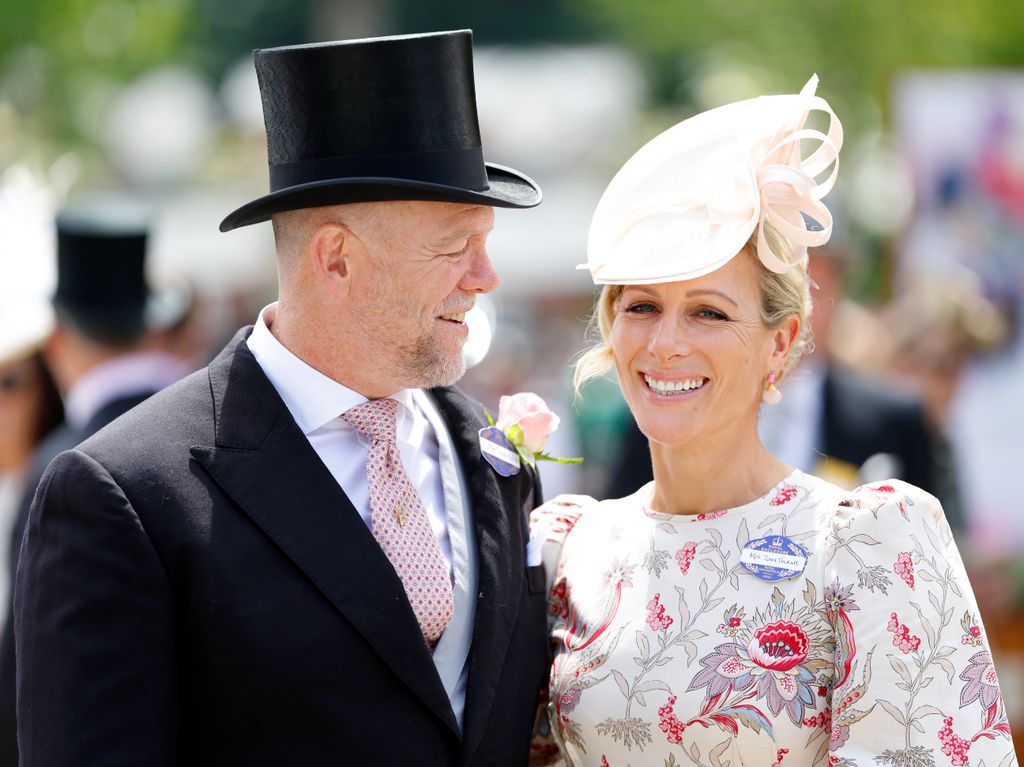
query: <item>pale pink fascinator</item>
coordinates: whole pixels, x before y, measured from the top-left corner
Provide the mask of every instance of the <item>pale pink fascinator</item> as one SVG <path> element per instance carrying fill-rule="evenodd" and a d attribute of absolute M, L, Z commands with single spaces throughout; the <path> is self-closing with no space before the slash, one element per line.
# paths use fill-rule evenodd
<path fill-rule="evenodd" d="M 598 203 L 588 234 L 588 263 L 579 267 L 589 269 L 596 284 L 650 284 L 693 279 L 717 270 L 735 256 L 757 230 L 757 256 L 766 268 L 779 273 L 807 259 L 807 248 L 826 244 L 832 231 L 832 217 L 822 200 L 835 183 L 842 140 L 842 125 L 826 101 L 815 94 L 818 80 L 815 74 L 798 94 L 765 96 L 730 104 L 696 115 L 663 132 L 637 151 L 615 175 Z M 793 260 L 784 259 L 772 249 L 763 230 L 767 220 L 793 248 Z M 804 127 L 812 110 L 828 114 L 827 132 Z M 802 142 L 817 144 L 806 159 L 801 157 Z M 806 219 L 811 219 L 818 225 L 809 230 Z M 816 180 L 831 168 L 822 182 Z"/>

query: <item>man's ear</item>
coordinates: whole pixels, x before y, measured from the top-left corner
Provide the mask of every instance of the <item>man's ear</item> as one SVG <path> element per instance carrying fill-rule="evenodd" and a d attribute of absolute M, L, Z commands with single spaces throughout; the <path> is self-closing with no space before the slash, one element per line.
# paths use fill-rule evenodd
<path fill-rule="evenodd" d="M 315 275 L 322 285 L 334 295 L 340 297 L 349 291 L 351 283 L 351 268 L 354 248 L 358 242 L 353 233 L 343 223 L 330 221 L 319 225 L 311 237 L 309 250 Z"/>

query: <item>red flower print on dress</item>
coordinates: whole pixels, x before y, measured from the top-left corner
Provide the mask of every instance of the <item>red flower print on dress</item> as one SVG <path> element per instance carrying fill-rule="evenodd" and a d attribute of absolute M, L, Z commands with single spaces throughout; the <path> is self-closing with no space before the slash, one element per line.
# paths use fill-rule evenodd
<path fill-rule="evenodd" d="M 784 505 L 792 500 L 796 497 L 798 491 L 794 486 L 788 485 L 783 485 L 769 502 L 771 506 L 776 507 Z"/>
<path fill-rule="evenodd" d="M 610 766 L 605 755 L 601 755 L 601 763 L 600 767 L 610 767 Z"/>
<path fill-rule="evenodd" d="M 832 711 L 830 707 L 827 707 L 816 715 L 803 720 L 803 727 L 818 728 L 824 730 L 832 730 Z"/>
<path fill-rule="evenodd" d="M 911 589 L 915 589 L 914 567 L 910 552 L 899 552 L 897 561 L 893 566 L 893 571 L 902 578 L 902 579 Z"/>
<path fill-rule="evenodd" d="M 665 606 L 660 603 L 660 593 L 656 593 L 653 598 L 647 605 L 648 614 L 647 621 L 652 630 L 666 630 L 673 624 L 673 618 L 665 613 Z"/>
<path fill-rule="evenodd" d="M 970 742 L 956 735 L 952 730 L 952 717 L 946 717 L 938 734 L 942 747 L 942 752 L 946 755 L 951 757 L 951 767 L 962 767 L 968 764 L 968 752 L 971 746 Z"/>
<path fill-rule="evenodd" d="M 809 642 L 806 634 L 802 628 L 793 622 L 779 621 L 766 625 L 755 632 L 748 645 L 747 650 L 751 661 L 763 668 L 774 671 L 788 671 L 806 660 Z"/>
<path fill-rule="evenodd" d="M 739 631 L 742 625 L 745 610 L 734 604 L 723 613 L 723 621 L 717 628 L 717 632 L 731 638 L 735 637 Z"/>
<path fill-rule="evenodd" d="M 728 512 L 725 510 L 719 510 L 716 511 L 697 514 L 694 521 L 699 521 L 712 520 L 723 516 Z"/>
<path fill-rule="evenodd" d="M 894 634 L 893 641 L 893 646 L 897 647 L 903 654 L 908 654 L 919 649 L 921 641 L 919 637 L 911 635 L 909 628 L 905 625 L 899 623 L 897 613 L 893 612 L 887 626 L 887 630 Z"/>
<path fill-rule="evenodd" d="M 687 692 L 705 688 L 705 705 L 709 705 L 731 690 L 743 692 L 754 686 L 757 699 L 765 699 L 771 711 L 776 717 L 785 709 L 791 721 L 798 726 L 803 722 L 806 707 L 814 705 L 814 694 L 810 688 L 816 677 L 802 663 L 807 660 L 810 641 L 805 631 L 798 625 L 789 621 L 776 621 L 756 630 L 747 646 L 731 643 L 722 644 L 699 661 L 703 668 L 690 683 Z"/>
<path fill-rule="evenodd" d="M 659 708 L 658 712 L 660 721 L 659 727 L 666 735 L 668 742 L 674 744 L 680 744 L 682 734 L 686 728 L 686 725 L 678 720 L 674 713 L 674 705 L 677 699 L 677 696 L 671 696 L 666 704 Z"/>
<path fill-rule="evenodd" d="M 965 611 L 961 621 L 963 632 L 961 639 L 961 644 L 976 647 L 982 646 L 984 643 L 979 621 L 970 611 Z"/>
<path fill-rule="evenodd" d="M 789 753 L 789 749 L 782 748 L 777 750 L 776 759 L 773 763 L 771 767 L 781 767 L 783 760 L 785 755 Z"/>
<path fill-rule="evenodd" d="M 563 578 L 558 579 L 556 583 L 552 586 L 549 596 L 548 606 L 549 614 L 564 619 L 568 616 L 568 589 L 566 580 Z"/>
<path fill-rule="evenodd" d="M 696 552 L 696 542 L 690 541 L 684 544 L 676 553 L 675 558 L 682 574 L 687 574 Z"/>

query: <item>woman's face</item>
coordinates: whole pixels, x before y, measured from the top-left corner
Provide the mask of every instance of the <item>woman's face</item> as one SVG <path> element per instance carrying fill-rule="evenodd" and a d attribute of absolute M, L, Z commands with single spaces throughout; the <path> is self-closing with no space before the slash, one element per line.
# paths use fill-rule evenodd
<path fill-rule="evenodd" d="M 669 444 L 707 442 L 708 446 L 737 444 L 737 440 L 756 438 L 757 412 L 767 376 L 782 369 L 799 322 L 794 315 L 772 331 L 762 324 L 760 309 L 761 301 L 757 269 L 745 251 L 714 273 L 692 280 L 658 284 L 625 286 L 618 301 L 612 327 L 611 345 L 623 394 L 641 430 L 654 442 Z"/>
<path fill-rule="evenodd" d="M 0 364 L 0 471 L 18 467 L 27 460 L 34 447 L 38 417 L 41 400 L 39 374 L 31 358 Z"/>

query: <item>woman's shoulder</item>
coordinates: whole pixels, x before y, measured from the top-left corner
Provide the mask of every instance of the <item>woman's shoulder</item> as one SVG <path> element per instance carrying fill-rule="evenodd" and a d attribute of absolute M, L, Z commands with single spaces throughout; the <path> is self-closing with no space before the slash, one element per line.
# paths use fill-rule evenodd
<path fill-rule="evenodd" d="M 600 500 L 589 496 L 568 494 L 557 496 L 531 512 L 530 519 L 531 540 L 542 539 L 550 544 L 563 545 L 571 532 L 579 526 L 591 527 L 612 520 L 621 520 L 623 510 L 638 510 L 643 508 L 645 486 L 629 496 L 621 498 Z"/>
<path fill-rule="evenodd" d="M 851 490 L 846 490 L 818 478 L 813 478 L 819 487 L 819 494 L 823 500 L 822 511 L 828 521 L 839 527 L 872 527 L 888 531 L 898 536 L 901 530 L 908 528 L 925 528 L 949 531 L 940 502 L 932 495 L 919 487 L 898 479 L 891 479 L 863 484 Z"/>

